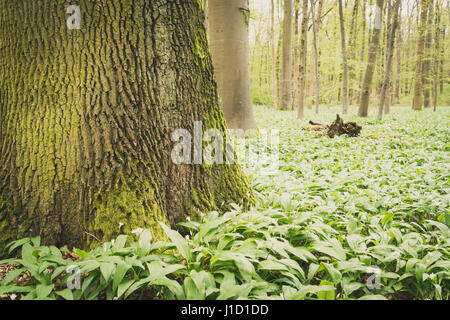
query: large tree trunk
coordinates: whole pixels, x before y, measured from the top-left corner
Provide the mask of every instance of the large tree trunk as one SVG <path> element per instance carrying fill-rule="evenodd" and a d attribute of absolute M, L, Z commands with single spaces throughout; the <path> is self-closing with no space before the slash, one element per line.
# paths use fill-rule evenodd
<path fill-rule="evenodd" d="M 423 87 L 422 83 L 423 63 L 423 58 L 425 37 L 425 33 L 427 20 L 428 2 L 430 0 L 423 0 L 422 2 L 420 18 L 419 33 L 419 38 L 417 48 L 417 58 L 415 74 L 414 96 L 413 103 L 413 110 L 422 110 L 422 97 Z"/>
<path fill-rule="evenodd" d="M 285 0 L 284 3 L 283 33 L 283 41 L 282 64 L 282 83 L 281 106 L 281 110 L 288 110 L 292 103 L 292 45 L 293 13 L 293 0 Z"/>
<path fill-rule="evenodd" d="M 345 24 L 344 17 L 342 0 L 338 0 L 339 4 L 340 29 L 341 33 L 342 56 L 343 60 L 343 93 L 342 97 L 343 105 L 343 115 L 347 114 L 348 110 L 348 67 L 347 52 L 346 45 Z"/>
<path fill-rule="evenodd" d="M 393 58 L 395 38 L 398 25 L 399 8 L 401 0 L 395 0 L 393 8 L 393 18 L 392 25 L 389 31 L 388 41 L 387 46 L 387 59 L 385 69 L 385 73 L 380 96 L 380 100 L 378 112 L 378 120 L 382 119 L 385 104 L 389 111 L 390 109 L 390 103 L 391 99 L 390 95 L 391 79 L 391 70 Z"/>
<path fill-rule="evenodd" d="M 210 46 L 219 95 L 225 118 L 230 129 L 241 129 L 245 130 L 249 129 L 256 128 L 250 90 L 249 53 L 249 0 L 209 0 L 208 7 Z"/>
<path fill-rule="evenodd" d="M 361 117 L 368 117 L 368 112 L 370 96 L 372 82 L 377 55 L 380 37 L 381 30 L 381 26 L 383 14 L 384 0 L 376 0 L 376 4 L 377 10 L 373 27 L 373 32 L 371 38 L 369 50 L 369 55 L 364 80 L 362 84 L 360 103 L 358 114 Z"/>
<path fill-rule="evenodd" d="M 305 85 L 306 73 L 306 66 L 307 48 L 308 20 L 308 0 L 303 0 L 302 13 L 302 18 L 300 40 L 300 48 L 299 61 L 298 82 L 298 93 L 296 96 L 296 100 L 294 104 L 297 108 L 297 117 L 301 120 L 304 116 Z"/>
<path fill-rule="evenodd" d="M 86 247 L 96 243 L 94 237 L 104 241 L 139 227 L 150 229 L 156 238 L 163 238 L 158 221 L 174 224 L 191 215 L 195 219 L 199 212 L 224 208 L 223 203 L 246 201 L 250 190 L 242 170 L 236 165 L 175 164 L 171 155 L 178 142 L 170 139 L 176 128 L 187 129 L 192 135 L 195 121 L 201 121 L 203 129 L 214 128 L 225 134 L 226 124 L 219 106 L 211 59 L 208 51 L 201 2 L 193 0 L 154 1 L 140 0 L 129 2 L 117 0 L 80 1 L 81 29 L 69 29 L 66 25 L 66 1 L 57 0 L 0 0 L 0 137 L 0 257 L 7 242 L 26 236 L 40 235 L 44 244 L 67 245 Z M 193 158 L 198 163 L 202 156 L 197 147 Z M 202 142 L 197 137 L 191 145 L 198 147 Z M 191 150 L 187 156 L 190 162 Z"/>

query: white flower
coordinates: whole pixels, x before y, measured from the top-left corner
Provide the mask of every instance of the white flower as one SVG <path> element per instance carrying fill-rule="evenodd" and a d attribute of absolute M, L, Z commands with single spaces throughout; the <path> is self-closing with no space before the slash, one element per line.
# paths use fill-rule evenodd
<path fill-rule="evenodd" d="M 119 223 L 119 229 L 123 228 L 121 227 L 124 226 L 124 223 L 120 222 Z"/>
<path fill-rule="evenodd" d="M 142 228 L 139 228 L 132 230 L 131 233 L 136 234 L 140 234 L 144 231 L 143 230 Z"/>

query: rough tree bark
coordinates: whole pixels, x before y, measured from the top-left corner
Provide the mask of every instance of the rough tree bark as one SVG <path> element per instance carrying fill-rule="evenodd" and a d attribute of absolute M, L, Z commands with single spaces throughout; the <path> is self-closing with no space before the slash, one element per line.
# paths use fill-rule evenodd
<path fill-rule="evenodd" d="M 303 0 L 302 11 L 302 18 L 300 39 L 300 43 L 299 50 L 300 50 L 298 68 L 299 66 L 298 77 L 298 93 L 296 96 L 296 100 L 295 104 L 297 107 L 297 117 L 301 120 L 304 116 L 304 111 L 305 83 L 306 75 L 305 77 L 306 68 L 307 46 L 308 20 L 308 0 Z"/>
<path fill-rule="evenodd" d="M 368 117 L 368 112 L 370 96 L 372 82 L 377 55 L 380 37 L 381 30 L 381 26 L 383 14 L 382 13 L 384 5 L 384 0 L 376 0 L 376 4 L 377 10 L 375 16 L 375 20 L 373 26 L 373 30 L 370 43 L 368 61 L 365 74 L 361 92 L 360 104 L 358 114 L 361 117 Z"/>
<path fill-rule="evenodd" d="M 114 0 L 80 1 L 81 29 L 70 30 L 66 25 L 67 2 L 62 0 L 16 1 L 0 0 L 0 136 L 0 257 L 4 252 L 5 244 L 12 240 L 33 235 L 40 235 L 44 244 L 65 245 L 88 247 L 97 243 L 88 233 L 103 241 L 139 227 L 150 229 L 156 238 L 163 238 L 158 220 L 173 225 L 189 216 L 195 218 L 199 211 L 224 209 L 224 203 L 242 202 L 249 198 L 249 186 L 240 167 L 236 165 L 175 165 L 170 154 L 177 143 L 170 140 L 174 129 L 183 128 L 193 133 L 194 121 L 202 121 L 203 129 L 216 128 L 225 134 L 226 124 L 219 106 L 211 59 L 208 51 L 201 2 L 194 0 L 153 1 L 137 0 L 130 2 Z"/>
<path fill-rule="evenodd" d="M 422 84 L 423 62 L 423 57 L 425 37 L 425 32 L 427 20 L 428 0 L 422 0 L 419 29 L 419 38 L 417 48 L 417 60 L 416 64 L 415 77 L 413 107 L 414 110 L 422 110 L 422 98 L 423 88 Z"/>
<path fill-rule="evenodd" d="M 285 0 L 284 3 L 283 33 L 283 40 L 282 63 L 282 83 L 281 106 L 281 110 L 288 110 L 292 103 L 292 46 L 293 14 L 293 0 Z"/>
<path fill-rule="evenodd" d="M 343 93 L 342 97 L 343 103 L 343 114 L 346 115 L 348 111 L 348 67 L 347 52 L 346 45 L 345 24 L 344 17 L 342 0 L 338 0 L 339 4 L 340 29 L 341 33 L 342 56 L 343 60 Z"/>
<path fill-rule="evenodd" d="M 393 16 L 392 25 L 389 31 L 388 43 L 387 44 L 387 59 L 386 63 L 384 79 L 380 95 L 380 99 L 377 118 L 380 120 L 382 119 L 385 103 L 387 107 L 390 107 L 390 96 L 389 89 L 391 82 L 391 71 L 393 58 L 395 38 L 398 25 L 399 9 L 402 0 L 395 0 L 393 8 Z"/>
<path fill-rule="evenodd" d="M 208 13 L 210 44 L 210 49 L 213 61 L 216 80 L 223 110 L 227 124 L 230 129 L 241 129 L 245 130 L 249 129 L 256 128 L 250 90 L 249 51 L 249 4 L 248 0 L 209 0 L 208 7 Z"/>

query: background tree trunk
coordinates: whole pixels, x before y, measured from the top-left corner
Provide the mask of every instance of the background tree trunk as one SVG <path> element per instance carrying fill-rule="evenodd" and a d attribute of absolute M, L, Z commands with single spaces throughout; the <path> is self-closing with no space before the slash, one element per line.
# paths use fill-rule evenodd
<path fill-rule="evenodd" d="M 348 70 L 347 51 L 346 46 L 345 25 L 342 0 L 338 0 L 339 4 L 340 29 L 341 33 L 342 56 L 343 60 L 343 93 L 342 97 L 343 103 L 343 115 L 347 114 L 348 110 Z"/>
<path fill-rule="evenodd" d="M 390 94 L 391 74 L 391 70 L 393 58 L 395 38 L 398 25 L 398 21 L 400 2 L 402 0 L 395 0 L 393 8 L 393 18 L 392 25 L 389 31 L 388 43 L 387 44 L 387 59 L 385 69 L 385 73 L 380 96 L 380 100 L 378 112 L 378 120 L 382 119 L 385 104 L 390 110 L 390 100 L 391 92 Z"/>
<path fill-rule="evenodd" d="M 400 4 L 398 19 L 398 24 L 396 46 L 396 72 L 395 97 L 395 103 L 399 104 L 400 102 L 400 98 L 401 68 L 401 64 L 402 42 L 402 28 L 401 30 L 402 22 L 402 18 L 401 20 L 402 12 L 402 7 Z"/>
<path fill-rule="evenodd" d="M 427 18 L 428 0 L 423 0 L 422 2 L 420 18 L 419 33 L 419 37 L 417 49 L 417 58 L 415 74 L 414 96 L 413 103 L 413 110 L 422 110 L 422 94 L 423 88 L 422 84 L 423 62 L 423 56 L 426 26 L 427 22 Z"/>
<path fill-rule="evenodd" d="M 349 48 L 348 52 L 349 60 L 354 63 L 356 56 L 355 46 L 357 39 L 357 35 L 358 15 L 360 2 L 359 0 L 355 0 L 354 5 L 352 11 L 352 16 L 349 41 Z M 355 98 L 355 89 L 353 83 L 355 80 L 355 73 L 354 66 L 355 65 L 351 64 L 347 67 L 349 68 L 348 74 L 349 82 L 349 104 L 352 106 Z"/>
<path fill-rule="evenodd" d="M 292 45 L 293 13 L 293 0 L 284 0 L 284 8 L 283 31 L 283 41 L 282 64 L 282 86 L 281 109 L 284 110 L 288 110 L 292 103 Z"/>
<path fill-rule="evenodd" d="M 374 71 L 379 43 L 381 30 L 381 25 L 377 25 L 377 21 L 375 21 L 371 38 L 369 50 L 369 54 L 367 66 L 363 83 L 362 82 L 362 87 L 360 103 L 358 114 L 361 117 L 367 117 L 368 113 L 369 104 L 371 88 Z M 378 22 L 382 23 L 384 0 L 376 0 L 376 4 L 379 9 L 377 13 L 381 17 L 375 17 L 375 20 L 379 19 Z"/>
<path fill-rule="evenodd" d="M 275 5 L 274 0 L 271 0 L 271 39 L 272 61 L 272 65 L 271 63 L 272 71 L 272 107 L 275 108 L 278 100 L 277 87 L 278 87 L 277 83 L 276 52 L 276 47 L 277 47 L 275 35 Z"/>
<path fill-rule="evenodd" d="M 299 57 L 298 59 L 299 53 L 299 29 L 298 25 L 299 17 L 299 0 L 294 0 L 294 25 L 293 48 L 293 65 L 292 63 L 293 69 L 293 79 L 292 98 L 291 100 L 292 104 L 290 108 L 295 111 L 295 106 L 296 96 L 298 93 L 298 69 Z"/>
<path fill-rule="evenodd" d="M 308 88 L 308 92 L 306 96 L 306 106 L 308 109 L 312 109 L 313 105 L 312 107 L 314 97 L 314 93 L 315 71 L 315 65 L 313 62 L 320 58 L 315 56 L 315 49 L 311 50 L 311 62 L 309 65 L 309 71 Z M 324 0 L 319 0 L 318 7 L 316 22 L 316 31 L 318 35 L 319 33 L 321 28 L 322 16 L 323 6 Z"/>
<path fill-rule="evenodd" d="M 227 124 L 230 129 L 241 129 L 245 130 L 249 129 L 256 128 L 250 90 L 249 55 L 249 5 L 248 0 L 209 0 L 208 7 L 209 30 L 210 40 L 210 49 L 213 61 L 216 80 L 223 110 Z"/>
<path fill-rule="evenodd" d="M 224 203 L 245 201 L 251 192 L 242 170 L 236 165 L 175 165 L 170 157 L 175 143 L 170 140 L 173 130 L 183 128 L 193 132 L 193 121 L 202 121 L 204 129 L 215 128 L 225 133 L 226 124 L 219 106 L 211 59 L 208 51 L 201 2 L 193 0 L 153 1 L 139 0 L 128 2 L 117 0 L 80 1 L 82 20 L 81 30 L 69 30 L 66 24 L 66 1 L 47 0 L 35 1 L 20 0 L 12 1 L 0 0 L 0 9 L 0 129 L 0 255 L 4 254 L 5 244 L 15 239 L 40 234 L 43 244 L 66 245 L 87 247 L 96 241 L 87 232 L 104 241 L 139 227 L 150 229 L 158 240 L 163 237 L 157 221 L 163 221 L 172 225 L 188 216 L 195 218 L 199 211 L 225 209 Z"/>
<path fill-rule="evenodd" d="M 438 92 L 439 76 L 439 64 L 440 58 L 439 60 L 440 46 L 440 39 L 441 31 L 440 33 L 441 13 L 439 0 L 436 0 L 436 7 L 435 12 L 436 10 L 435 21 L 435 41 L 434 60 L 433 71 L 434 69 L 433 86 L 433 108 L 435 112 L 437 109 Z"/>
<path fill-rule="evenodd" d="M 317 36 L 317 32 L 315 16 L 315 0 L 311 0 L 311 17 L 313 32 L 313 40 L 315 56 L 316 58 L 314 62 L 315 62 L 315 66 L 316 86 L 316 107 L 315 111 L 317 115 L 319 113 L 320 95 L 320 83 L 319 72 L 318 68 L 319 68 L 318 58 L 319 54 L 318 51 Z"/>
<path fill-rule="evenodd" d="M 300 34 L 300 48 L 299 61 L 298 84 L 299 88 L 298 89 L 297 100 L 295 103 L 298 112 L 297 115 L 300 120 L 304 117 L 304 107 L 305 93 L 306 65 L 307 49 L 307 45 L 308 37 L 307 39 L 309 15 L 308 10 L 308 0 L 303 0 L 302 11 L 301 36 Z"/>
<path fill-rule="evenodd" d="M 424 108 L 431 108 L 431 81 L 430 76 L 432 56 L 432 37 L 433 15 L 433 0 L 428 0 L 428 16 L 426 25 L 425 48 L 423 66 L 422 80 L 423 84 L 424 104 Z"/>

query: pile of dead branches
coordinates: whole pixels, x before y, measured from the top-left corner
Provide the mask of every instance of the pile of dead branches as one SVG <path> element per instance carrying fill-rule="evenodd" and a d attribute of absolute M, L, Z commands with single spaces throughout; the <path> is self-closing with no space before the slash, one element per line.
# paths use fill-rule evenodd
<path fill-rule="evenodd" d="M 309 121 L 310 126 L 304 129 L 315 131 L 322 131 L 327 130 L 327 136 L 331 138 L 342 135 L 346 134 L 350 137 L 355 137 L 359 136 L 363 127 L 354 122 L 350 122 L 344 123 L 343 119 L 338 115 L 336 119 L 331 125 L 326 125 Z"/>

